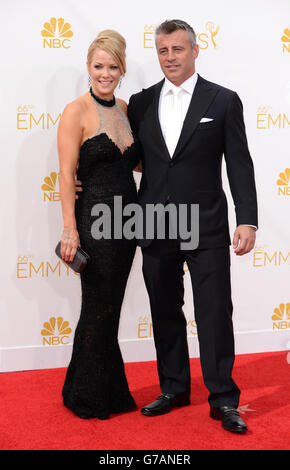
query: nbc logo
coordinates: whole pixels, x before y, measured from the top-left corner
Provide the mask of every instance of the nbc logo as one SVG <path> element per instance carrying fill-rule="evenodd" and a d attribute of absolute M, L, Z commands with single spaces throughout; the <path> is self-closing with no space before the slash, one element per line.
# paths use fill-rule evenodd
<path fill-rule="evenodd" d="M 278 187 L 278 195 L 290 195 L 290 168 L 286 168 L 284 171 L 279 174 L 279 178 L 276 183 Z"/>
<path fill-rule="evenodd" d="M 73 33 L 70 28 L 71 28 L 70 23 L 65 22 L 63 18 L 57 18 L 52 17 L 49 22 L 45 22 L 43 26 L 44 29 L 40 32 L 43 38 L 43 47 L 56 48 L 60 48 L 62 47 L 66 49 L 70 48 L 71 46 L 70 44 Z"/>
<path fill-rule="evenodd" d="M 41 334 L 43 337 L 43 345 L 60 345 L 60 344 L 64 345 L 68 344 L 69 336 L 67 335 L 71 334 L 72 330 L 69 326 L 69 321 L 64 321 L 62 317 L 51 317 L 48 322 L 44 322 L 43 327 L 45 328 L 41 330 Z"/>
<path fill-rule="evenodd" d="M 277 330 L 275 329 L 281 330 L 290 329 L 290 303 L 285 304 L 281 303 L 278 308 L 274 308 L 274 312 L 271 318 L 272 318 L 273 322 L 273 330 Z"/>
<path fill-rule="evenodd" d="M 281 38 L 281 40 L 283 44 L 283 52 L 286 52 L 284 51 L 290 52 L 290 27 L 283 30 L 284 34 Z"/>
<path fill-rule="evenodd" d="M 60 195 L 59 191 L 56 191 L 56 184 L 58 183 L 59 177 L 59 173 L 54 172 L 50 172 L 50 176 L 46 176 L 44 179 L 44 184 L 42 184 L 41 188 L 43 191 L 43 201 L 59 201 L 60 199 Z"/>

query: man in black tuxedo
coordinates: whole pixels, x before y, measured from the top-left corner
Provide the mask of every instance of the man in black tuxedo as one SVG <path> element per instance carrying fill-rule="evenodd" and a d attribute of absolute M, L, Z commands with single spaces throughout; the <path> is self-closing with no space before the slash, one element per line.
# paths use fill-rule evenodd
<path fill-rule="evenodd" d="M 139 193 L 139 202 L 145 212 L 146 204 L 199 204 L 199 244 L 197 249 L 181 249 L 179 239 L 144 239 L 139 241 L 143 255 L 143 274 L 150 301 L 161 394 L 155 401 L 141 410 L 144 415 L 154 416 L 166 413 L 176 406 L 183 406 L 190 403 L 190 370 L 185 317 L 182 310 L 184 289 L 183 284 L 183 265 L 186 260 L 192 283 L 195 314 L 200 350 L 200 357 L 204 382 L 209 391 L 210 417 L 221 420 L 224 428 L 230 431 L 244 433 L 248 428 L 237 412 L 240 392 L 232 377 L 232 369 L 234 361 L 234 343 L 230 275 L 230 241 L 227 211 L 227 201 L 222 186 L 221 167 L 224 154 L 228 178 L 235 206 L 237 227 L 232 240 L 236 255 L 248 253 L 254 246 L 257 223 L 257 204 L 253 164 L 248 148 L 243 117 L 242 103 L 235 92 L 203 79 L 195 72 L 195 60 L 199 54 L 194 31 L 188 24 L 180 20 L 163 22 L 156 30 L 156 46 L 160 65 L 165 77 L 161 82 L 132 96 L 128 106 L 128 116 L 133 130 L 139 137 L 143 151 L 142 162 L 142 176 Z"/>

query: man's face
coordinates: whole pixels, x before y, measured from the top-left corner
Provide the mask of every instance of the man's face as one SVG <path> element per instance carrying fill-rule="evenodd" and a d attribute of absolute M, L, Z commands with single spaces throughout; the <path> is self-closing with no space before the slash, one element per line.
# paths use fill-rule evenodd
<path fill-rule="evenodd" d="M 198 45 L 196 45 L 192 48 L 189 37 L 188 32 L 183 30 L 178 30 L 168 34 L 159 34 L 156 39 L 156 46 L 160 65 L 163 72 L 167 79 L 177 86 L 179 86 L 195 72 L 195 59 L 197 58 L 199 51 Z"/>

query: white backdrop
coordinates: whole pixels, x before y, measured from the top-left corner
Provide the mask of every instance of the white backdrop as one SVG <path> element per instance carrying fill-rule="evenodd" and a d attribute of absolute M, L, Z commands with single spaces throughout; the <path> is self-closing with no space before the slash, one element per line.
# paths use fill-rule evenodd
<path fill-rule="evenodd" d="M 208 0 L 204 2 L 178 2 L 170 0 L 135 2 L 130 0 L 98 2 L 91 0 L 49 0 L 12 0 L 8 2 L 1 1 L 0 29 L 1 41 L 0 82 L 2 174 L 1 183 L 1 292 L 0 363 L 1 371 L 9 371 L 66 366 L 70 358 L 74 331 L 80 312 L 80 278 L 67 268 L 53 253 L 61 234 L 62 224 L 58 182 L 58 159 L 56 141 L 57 125 L 64 106 L 87 90 L 86 53 L 90 43 L 102 29 L 115 29 L 126 37 L 128 73 L 117 95 L 127 101 L 130 95 L 159 81 L 162 77 L 154 47 L 153 34 L 155 26 L 166 19 L 179 18 L 189 22 L 197 33 L 200 52 L 196 70 L 205 78 L 237 91 L 243 102 L 248 139 L 255 168 L 259 205 L 259 226 L 255 250 L 246 256 L 236 257 L 232 252 L 232 275 L 236 353 L 247 353 L 290 349 L 290 302 L 289 279 L 290 253 L 289 228 L 290 177 L 289 138 L 290 108 L 290 3 L 286 0 Z M 138 248 L 128 283 L 121 318 L 119 335 L 124 361 L 142 361 L 155 359 L 149 304 L 141 272 L 141 253 Z M 185 312 L 188 323 L 188 338 L 191 357 L 199 356 L 189 274 L 185 272 Z M 231 236 L 235 227 L 234 210 L 224 168 L 224 189 L 228 195 Z"/>

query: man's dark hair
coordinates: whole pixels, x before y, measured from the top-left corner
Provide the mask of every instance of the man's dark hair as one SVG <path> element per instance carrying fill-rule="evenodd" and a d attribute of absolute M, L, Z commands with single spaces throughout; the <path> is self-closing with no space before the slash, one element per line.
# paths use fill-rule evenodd
<path fill-rule="evenodd" d="M 189 24 L 184 21 L 176 19 L 172 19 L 174 20 L 167 20 L 160 24 L 155 31 L 155 41 L 159 34 L 170 34 L 178 30 L 183 30 L 188 32 L 189 37 L 191 44 L 193 48 L 196 44 L 196 35 L 193 29 Z"/>

